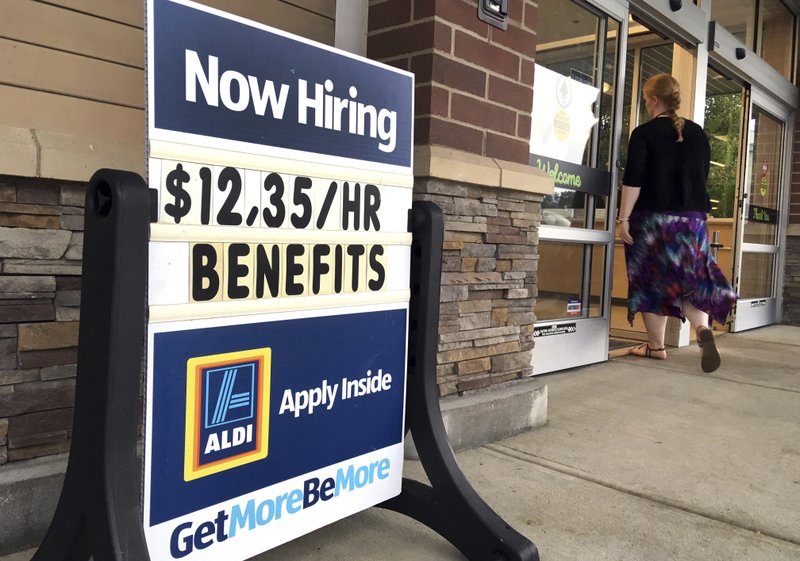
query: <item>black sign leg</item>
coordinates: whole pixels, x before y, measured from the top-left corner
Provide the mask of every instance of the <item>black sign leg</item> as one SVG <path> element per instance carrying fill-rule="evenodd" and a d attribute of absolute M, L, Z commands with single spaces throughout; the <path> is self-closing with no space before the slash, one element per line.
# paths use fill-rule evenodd
<path fill-rule="evenodd" d="M 436 368 L 443 231 L 443 220 L 440 208 L 430 202 L 414 202 L 410 220 L 413 235 L 411 265 L 411 299 L 409 317 L 409 346 L 406 418 L 422 464 L 432 486 L 404 478 L 402 494 L 378 506 L 405 514 L 433 529 L 456 547 L 471 561 L 539 561 L 536 545 L 512 528 L 481 499 L 460 470 L 448 441 L 439 406 L 436 378 Z"/>
<path fill-rule="evenodd" d="M 85 561 L 92 557 L 97 561 L 145 561 L 149 559 L 143 535 L 139 485 L 141 472 L 136 456 L 137 422 L 141 408 L 138 396 L 144 338 L 150 196 L 143 179 L 134 173 L 101 169 L 91 178 L 86 199 L 79 341 L 74 425 L 70 456 L 61 496 L 49 529 L 32 561 Z"/>

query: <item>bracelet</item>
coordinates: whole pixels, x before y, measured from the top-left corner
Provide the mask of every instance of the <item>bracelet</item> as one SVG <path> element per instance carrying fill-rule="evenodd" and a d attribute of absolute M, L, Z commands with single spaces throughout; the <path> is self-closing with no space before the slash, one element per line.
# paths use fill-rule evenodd
<path fill-rule="evenodd" d="M 616 221 L 617 224 L 620 224 L 624 222 L 628 222 L 628 218 L 617 218 Z"/>

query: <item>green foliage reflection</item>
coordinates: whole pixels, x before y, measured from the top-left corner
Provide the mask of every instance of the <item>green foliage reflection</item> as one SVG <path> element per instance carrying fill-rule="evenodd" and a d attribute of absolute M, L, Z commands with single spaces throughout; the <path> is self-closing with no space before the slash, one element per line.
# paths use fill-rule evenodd
<path fill-rule="evenodd" d="M 732 217 L 736 198 L 736 189 L 741 133 L 742 107 L 742 94 L 737 92 L 711 95 L 706 98 L 705 117 L 705 130 L 711 146 L 711 166 L 708 183 L 708 190 L 712 203 L 712 215 L 716 217 Z"/>

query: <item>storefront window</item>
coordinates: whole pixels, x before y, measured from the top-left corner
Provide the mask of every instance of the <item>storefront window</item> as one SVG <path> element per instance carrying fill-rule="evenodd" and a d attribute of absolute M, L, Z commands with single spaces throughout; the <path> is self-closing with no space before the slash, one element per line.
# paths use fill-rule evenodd
<path fill-rule="evenodd" d="M 749 187 L 743 241 L 747 243 L 766 244 L 777 244 L 782 170 L 781 165 L 784 135 L 783 123 L 754 106 L 750 122 L 748 151 Z"/>
<path fill-rule="evenodd" d="M 547 0 L 540 5 L 539 42 L 537 46 L 530 148 L 530 164 L 544 170 L 554 178 L 556 189 L 554 194 L 544 198 L 542 224 L 579 228 L 606 230 L 605 211 L 610 190 L 611 179 L 614 99 L 616 88 L 619 22 L 578 3 L 567 0 Z"/>
<path fill-rule="evenodd" d="M 672 43 L 641 48 L 638 81 L 639 86 L 637 90 L 641 94 L 644 84 L 652 77 L 660 73 L 671 73 L 674 47 Z M 638 125 L 647 122 L 650 118 L 647 113 L 646 108 L 641 95 L 637 95 L 637 99 L 639 108 L 638 113 Z"/>
<path fill-rule="evenodd" d="M 605 261 L 605 247 L 601 245 L 580 244 L 542 241 L 539 247 L 540 261 L 548 263 L 546 267 L 539 267 L 538 296 L 535 311 L 537 322 L 573 317 L 600 317 L 602 313 L 602 299 L 603 273 Z M 587 266 L 587 259 L 590 273 L 584 280 L 583 272 Z"/>
<path fill-rule="evenodd" d="M 706 98 L 704 128 L 709 140 L 711 151 L 711 164 L 707 187 L 712 205 L 710 216 L 716 218 L 732 218 L 734 213 L 741 141 L 741 127 L 743 104 L 743 90 L 742 86 L 709 68 L 706 90 Z"/>
<path fill-rule="evenodd" d="M 614 156 L 615 107 L 617 92 L 620 22 L 580 1 L 564 0 L 541 0 L 539 12 L 539 39 L 536 53 L 530 147 L 530 164 L 544 170 L 554 179 L 555 192 L 544 200 L 542 206 L 542 225 L 568 228 L 570 241 L 546 238 L 563 236 L 563 232 L 543 230 L 539 248 L 538 296 L 535 309 L 538 322 L 564 318 L 590 318 L 602 316 L 607 248 L 606 243 L 586 243 L 581 238 L 597 238 L 597 230 L 608 231 L 606 208 L 611 191 Z"/>
<path fill-rule="evenodd" d="M 620 160 L 623 166 L 623 173 L 627 161 L 628 137 L 635 127 L 649 120 L 641 95 L 643 85 L 650 78 L 656 74 L 663 72 L 670 73 L 672 69 L 673 51 L 673 43 L 667 43 L 652 45 L 654 38 L 661 42 L 655 35 L 648 32 L 646 36 L 641 37 L 638 42 L 641 46 L 628 50 L 623 107 L 623 131 L 627 135 L 620 148 Z M 624 174 L 620 173 L 620 182 Z"/>
<path fill-rule="evenodd" d="M 616 72 L 617 66 L 616 61 L 617 55 L 616 46 L 617 42 L 616 37 L 619 25 L 612 19 L 609 23 L 610 34 L 614 38 L 607 41 L 605 48 L 605 60 L 603 68 L 602 86 L 600 96 L 599 119 L 598 128 L 599 140 L 597 164 L 600 168 L 610 171 L 612 165 L 611 158 L 614 124 L 614 99 Z"/>
<path fill-rule="evenodd" d="M 715 21 L 747 46 L 758 54 L 769 64 L 791 82 L 794 78 L 794 70 L 797 60 L 796 18 L 781 0 L 714 0 L 711 4 L 711 20 Z"/>
<path fill-rule="evenodd" d="M 771 295 L 773 291 L 773 284 L 774 280 L 773 276 L 775 256 L 771 254 L 747 253 L 742 253 L 742 270 L 739 289 L 739 297 L 743 299 L 755 298 L 759 298 Z"/>
<path fill-rule="evenodd" d="M 716 22 L 723 27 L 748 47 L 754 49 L 754 41 L 756 24 L 756 0 L 713 0 L 711 3 L 711 20 Z"/>
<path fill-rule="evenodd" d="M 759 10 L 760 14 L 759 21 L 758 45 L 756 51 L 763 59 L 790 81 L 794 79 L 793 70 L 795 66 L 797 54 L 796 19 L 786 6 L 779 0 L 761 0 Z"/>

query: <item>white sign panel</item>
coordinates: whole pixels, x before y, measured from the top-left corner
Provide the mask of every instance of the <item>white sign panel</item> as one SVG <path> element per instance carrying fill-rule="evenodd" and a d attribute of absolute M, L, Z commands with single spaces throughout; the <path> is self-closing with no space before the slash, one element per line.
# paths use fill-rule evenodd
<path fill-rule="evenodd" d="M 413 77 L 407 73 L 184 0 L 148 0 L 147 38 L 149 185 L 158 192 L 158 221 L 150 226 L 148 370 L 146 393 L 144 527 L 151 560 L 242 560 L 397 495 L 401 490 L 408 318 L 410 242 L 407 226 L 412 184 Z"/>

